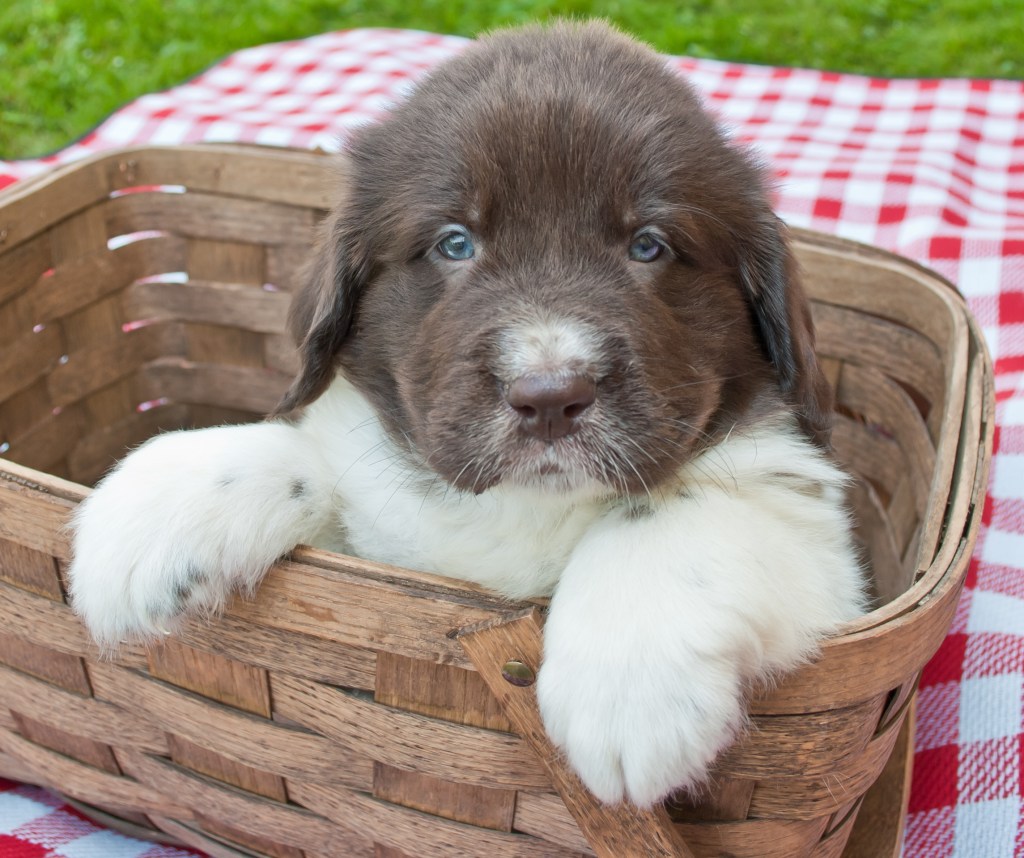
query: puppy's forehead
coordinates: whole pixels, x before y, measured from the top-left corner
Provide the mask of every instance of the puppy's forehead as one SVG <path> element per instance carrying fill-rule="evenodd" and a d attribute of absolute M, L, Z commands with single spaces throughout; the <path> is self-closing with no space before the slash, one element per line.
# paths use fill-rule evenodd
<path fill-rule="evenodd" d="M 460 166 L 465 182 L 463 196 L 470 210 L 480 214 L 482 227 L 517 224 L 532 232 L 535 228 L 581 230 L 592 226 L 628 226 L 640 206 L 658 202 L 673 195 L 668 170 L 644 168 L 669 157 L 653 137 L 623 126 L 606 104 L 586 105 L 525 104 L 520 101 L 508 101 L 481 112 L 466 136 L 472 143 L 462 149 Z"/>
<path fill-rule="evenodd" d="M 469 48 L 463 55 L 437 69 L 418 86 L 410 101 L 394 114 L 387 145 L 413 169 L 420 164 L 422 175 L 443 193 L 459 191 L 480 197 L 478 209 L 526 201 L 531 205 L 601 204 L 600 196 L 612 196 L 618 203 L 649 189 L 636 187 L 669 177 L 671 164 L 680 162 L 679 149 L 694 132 L 710 126 L 695 96 L 660 56 L 603 27 L 572 27 L 504 34 Z"/>
<path fill-rule="evenodd" d="M 351 224 L 373 224 L 371 241 L 387 235 L 377 253 L 408 259 L 434 245 L 446 224 L 463 223 L 480 234 L 513 255 L 530 251 L 542 243 L 553 253 L 578 244 L 578 238 L 617 243 L 642 225 L 655 224 L 681 244 L 720 230 L 721 218 L 703 214 L 732 206 L 741 220 L 748 203 L 759 204 L 760 176 L 726 142 L 693 90 L 658 54 L 603 26 L 566 26 L 518 29 L 483 40 L 429 73 L 383 122 L 360 130 L 351 139 Z"/>

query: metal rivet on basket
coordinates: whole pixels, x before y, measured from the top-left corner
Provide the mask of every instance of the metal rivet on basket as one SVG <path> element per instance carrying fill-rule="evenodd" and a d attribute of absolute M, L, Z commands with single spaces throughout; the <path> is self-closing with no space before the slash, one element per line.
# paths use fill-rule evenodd
<path fill-rule="evenodd" d="M 533 670 L 525 664 L 517 660 L 510 660 L 505 663 L 502 668 L 502 675 L 505 680 L 514 686 L 525 687 L 532 685 L 535 680 L 535 674 Z"/>

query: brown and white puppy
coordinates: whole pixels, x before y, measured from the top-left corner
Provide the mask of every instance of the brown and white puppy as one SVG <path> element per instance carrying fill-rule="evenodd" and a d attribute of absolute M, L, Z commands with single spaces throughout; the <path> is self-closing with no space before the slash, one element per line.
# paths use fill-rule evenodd
<path fill-rule="evenodd" d="M 166 630 L 185 612 L 217 609 L 233 587 L 252 587 L 273 561 L 302 541 L 468 579 L 513 597 L 553 595 L 537 692 L 546 728 L 590 788 L 603 800 L 650 804 L 675 788 L 698 786 L 712 760 L 744 725 L 743 689 L 812 656 L 820 639 L 863 610 L 862 586 L 842 507 L 843 477 L 827 457 L 831 394 L 814 357 L 810 316 L 782 226 L 770 208 L 761 171 L 723 138 L 686 84 L 656 54 L 602 25 L 562 25 L 497 33 L 439 67 L 381 122 L 354 135 L 346 157 L 345 186 L 292 314 L 303 365 L 275 420 L 256 425 L 173 433 L 144 444 L 104 480 L 78 513 L 71 583 L 74 606 L 102 644 Z"/>

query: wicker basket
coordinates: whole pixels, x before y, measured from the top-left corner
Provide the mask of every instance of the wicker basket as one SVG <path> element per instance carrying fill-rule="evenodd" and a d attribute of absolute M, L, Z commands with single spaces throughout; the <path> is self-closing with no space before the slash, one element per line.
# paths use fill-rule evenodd
<path fill-rule="evenodd" d="M 253 603 L 235 601 L 221 621 L 189 625 L 182 636 L 148 650 L 131 646 L 102 661 L 65 602 L 62 574 L 70 553 L 64 523 L 87 489 L 124 451 L 159 430 L 253 419 L 273 406 L 297 365 L 283 325 L 292 279 L 332 193 L 328 160 L 315 154 L 233 147 L 191 146 L 106 153 L 0 194 L 0 763 L 0 774 L 52 787 L 120 825 L 226 856 L 524 856 L 587 855 L 885 856 L 898 850 L 907 793 L 912 703 L 917 676 L 949 628 L 977 531 L 992 438 L 992 375 L 978 330 L 955 291 L 931 273 L 888 254 L 805 232 L 795 234 L 818 326 L 820 350 L 838 393 L 835 448 L 858 479 L 852 502 L 873 567 L 881 607 L 826 645 L 822 658 L 752 702 L 753 729 L 717 763 L 712 791 L 698 803 L 678 802 L 651 812 L 599 806 L 550 752 L 531 692 L 501 679 L 506 660 L 538 664 L 542 608 L 511 604 L 448 580 L 303 548 L 273 569 Z"/>

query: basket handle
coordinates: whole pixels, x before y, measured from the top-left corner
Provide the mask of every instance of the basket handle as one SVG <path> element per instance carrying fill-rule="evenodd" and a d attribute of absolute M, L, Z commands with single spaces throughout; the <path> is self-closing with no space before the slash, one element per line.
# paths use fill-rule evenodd
<path fill-rule="evenodd" d="M 562 755 L 552 744 L 543 727 L 532 683 L 520 685 L 508 677 L 507 665 L 514 661 L 524 666 L 527 674 L 535 674 L 539 668 L 542 648 L 542 622 L 540 609 L 532 608 L 460 630 L 458 640 L 509 719 L 546 768 L 557 791 L 599 858 L 694 858 L 662 805 L 647 811 L 626 803 L 608 807 L 597 800 L 568 767 Z"/>

